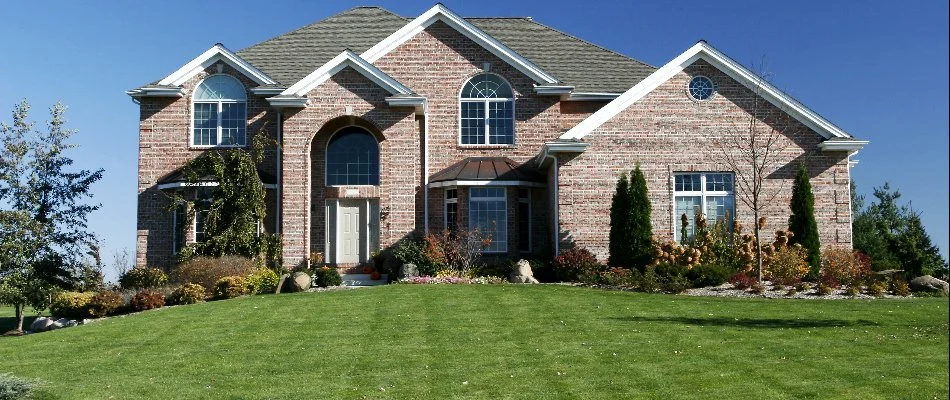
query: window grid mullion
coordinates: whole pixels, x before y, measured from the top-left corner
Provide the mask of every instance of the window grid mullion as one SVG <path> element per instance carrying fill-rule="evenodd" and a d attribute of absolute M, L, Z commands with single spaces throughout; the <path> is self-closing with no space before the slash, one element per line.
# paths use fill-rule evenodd
<path fill-rule="evenodd" d="M 490 112 L 489 107 L 490 109 L 490 103 L 488 99 L 485 99 L 483 105 L 484 103 L 484 118 L 485 144 L 488 145 L 492 144 L 490 141 L 490 117 L 489 119 Z"/>
<path fill-rule="evenodd" d="M 222 110 L 223 106 L 220 100 L 216 102 L 217 116 L 217 125 L 216 129 L 217 133 L 216 145 L 220 146 L 222 142 L 223 131 Z"/>

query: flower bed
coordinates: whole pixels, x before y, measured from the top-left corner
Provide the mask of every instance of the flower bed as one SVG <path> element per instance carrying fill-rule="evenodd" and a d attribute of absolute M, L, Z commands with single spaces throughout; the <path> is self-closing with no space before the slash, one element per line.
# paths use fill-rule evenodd
<path fill-rule="evenodd" d="M 427 276 L 421 276 L 419 277 L 409 277 L 401 279 L 395 282 L 399 284 L 503 284 L 508 282 L 504 278 L 493 276 L 481 276 L 469 278 L 453 276 L 439 276 L 435 277 Z"/>

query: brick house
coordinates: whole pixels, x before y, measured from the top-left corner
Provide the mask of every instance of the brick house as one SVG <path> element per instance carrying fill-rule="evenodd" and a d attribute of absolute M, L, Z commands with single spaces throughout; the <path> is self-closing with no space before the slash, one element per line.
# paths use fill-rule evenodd
<path fill-rule="evenodd" d="M 656 238 L 679 238 L 679 216 L 702 210 L 712 219 L 735 216 L 748 226 L 752 215 L 737 197 L 736 174 L 712 148 L 746 129 L 753 109 L 759 130 L 781 129 L 780 167 L 768 172 L 766 186 L 777 195 L 765 213 L 775 228 L 785 226 L 794 170 L 804 162 L 811 173 L 822 246 L 851 247 L 850 178 L 851 156 L 866 145 L 767 83 L 705 42 L 699 42 L 659 69 L 524 18 L 461 18 L 439 3 L 420 16 L 409 20 L 377 7 L 358 7 L 234 53 L 219 43 L 163 79 L 128 92 L 140 106 L 137 265 L 170 266 L 183 243 L 204 239 L 200 217 L 186 225 L 180 211 L 171 211 L 169 191 L 186 191 L 199 207 L 203 188 L 184 183 L 177 171 L 189 160 L 207 149 L 247 145 L 259 135 L 269 135 L 282 145 L 269 153 L 259 175 L 267 188 L 267 215 L 261 229 L 281 234 L 285 265 L 302 264 L 313 252 L 323 252 L 328 263 L 347 267 L 368 261 L 370 254 L 416 232 L 477 228 L 494 239 L 486 252 L 507 257 L 541 257 L 571 246 L 585 246 L 604 260 L 607 256 L 610 200 L 618 177 L 639 163 L 646 176 L 653 209 L 652 220 Z"/>

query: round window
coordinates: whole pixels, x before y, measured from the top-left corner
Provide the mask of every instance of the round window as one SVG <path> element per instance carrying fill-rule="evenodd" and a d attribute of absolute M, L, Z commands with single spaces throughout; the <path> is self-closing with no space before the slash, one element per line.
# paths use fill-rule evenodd
<path fill-rule="evenodd" d="M 696 76 L 689 81 L 688 88 L 688 94 L 694 99 L 700 101 L 707 100 L 712 97 L 715 91 L 715 88 L 712 80 L 704 76 Z"/>

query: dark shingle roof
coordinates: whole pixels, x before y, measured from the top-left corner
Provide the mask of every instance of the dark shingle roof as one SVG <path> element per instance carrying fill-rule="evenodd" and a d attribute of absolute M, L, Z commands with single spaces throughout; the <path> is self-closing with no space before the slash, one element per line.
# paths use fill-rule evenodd
<path fill-rule="evenodd" d="M 550 28 L 527 18 L 466 18 L 470 22 L 534 63 L 566 84 L 573 85 L 578 92 L 599 92 L 622 93 L 654 71 L 654 67 Z M 315 70 L 347 48 L 357 53 L 362 53 L 406 24 L 410 20 L 379 7 L 357 7 L 242 50 L 237 54 L 284 85 L 291 85 Z"/>
<path fill-rule="evenodd" d="M 449 167 L 431 176 L 430 183 L 458 180 L 479 180 L 483 181 L 506 180 L 538 182 L 545 182 L 545 177 L 533 168 L 520 166 L 510 159 L 503 157 L 470 157 L 456 163 Z"/>

